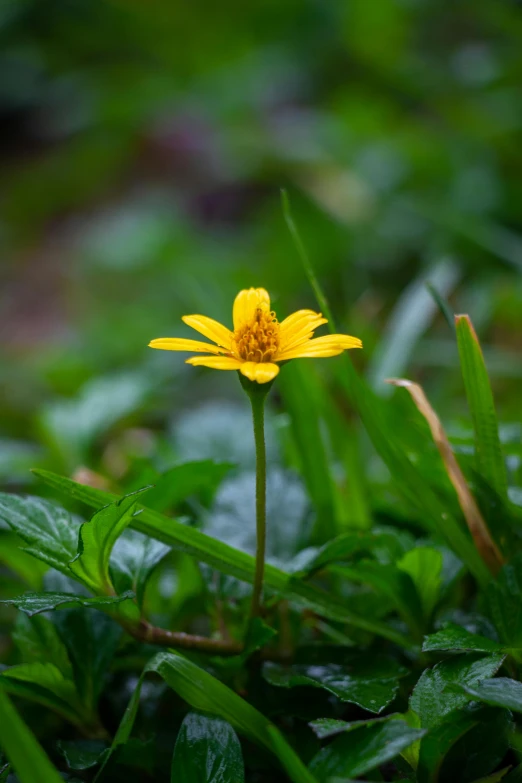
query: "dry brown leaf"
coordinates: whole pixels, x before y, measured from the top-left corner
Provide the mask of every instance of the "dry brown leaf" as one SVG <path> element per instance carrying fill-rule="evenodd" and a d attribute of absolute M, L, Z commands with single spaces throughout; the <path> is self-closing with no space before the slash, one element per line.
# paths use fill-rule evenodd
<path fill-rule="evenodd" d="M 459 502 L 467 524 L 476 546 L 482 558 L 492 573 L 496 574 L 505 562 L 490 533 L 453 452 L 444 429 L 437 415 L 431 406 L 421 386 L 406 379 L 391 379 L 386 382 L 395 386 L 405 388 L 410 394 L 416 406 L 428 423 L 432 436 L 442 458 L 450 480 L 457 494 Z"/>

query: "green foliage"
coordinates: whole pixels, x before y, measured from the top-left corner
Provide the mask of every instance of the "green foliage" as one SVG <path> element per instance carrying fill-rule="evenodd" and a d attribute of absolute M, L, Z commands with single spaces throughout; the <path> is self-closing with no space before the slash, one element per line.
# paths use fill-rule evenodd
<path fill-rule="evenodd" d="M 265 664 L 263 671 L 265 679 L 273 686 L 288 688 L 299 686 L 309 686 L 325 689 L 342 701 L 355 704 L 363 709 L 373 713 L 380 713 L 392 702 L 398 691 L 400 677 L 406 675 L 406 670 L 400 666 L 391 658 L 380 656 L 365 657 L 347 656 L 344 665 L 333 664 L 319 665 L 320 664 L 284 666 L 272 663 Z"/>
<path fill-rule="evenodd" d="M 132 526 L 139 531 L 152 536 L 178 550 L 186 553 L 222 572 L 249 582 L 253 582 L 254 558 L 247 554 L 185 525 L 177 521 L 145 508 L 139 515 L 133 517 Z M 265 571 L 265 582 L 266 586 L 330 618 L 351 623 L 355 626 L 397 641 L 408 646 L 407 639 L 385 624 L 362 617 L 348 610 L 343 601 L 330 596 L 324 591 L 295 579 L 291 575 L 269 564 Z M 44 471 L 36 471 L 38 475 L 51 485 L 92 506 L 101 508 L 115 498 L 107 493 L 78 484 L 64 477 L 57 476 Z"/>
<path fill-rule="evenodd" d="M 0 9 L 0 102 L 4 167 L 0 220 L 3 247 L 0 439 L 0 783 L 202 781 L 217 783 L 347 783 L 354 779 L 387 783 L 516 783 L 521 781 L 522 427 L 520 420 L 522 269 L 520 148 L 521 21 L 517 2 L 440 3 L 436 0 L 247 3 L 106 3 L 23 0 Z M 285 362 L 266 399 L 268 541 L 261 617 L 249 618 L 255 564 L 255 454 L 251 414 L 235 374 L 185 366 L 181 354 L 149 351 L 146 342 L 159 335 L 190 337 L 181 315 L 200 312 L 232 327 L 232 298 L 247 286 L 266 286 L 280 324 L 295 309 L 319 308 L 330 323 L 319 331 L 357 334 L 365 348 L 342 357 Z M 396 374 L 423 386 L 462 471 L 459 497 L 424 417 L 387 379 Z M 481 515 L 500 553 L 485 563 L 476 545 Z M 461 497 L 477 503 L 472 515 Z"/>
<path fill-rule="evenodd" d="M 423 673 L 416 685 L 410 699 L 410 708 L 421 727 L 428 730 L 416 753 L 417 779 L 422 783 L 436 783 L 445 779 L 441 772 L 446 760 L 451 769 L 450 755 L 453 748 L 457 758 L 466 758 L 455 750 L 461 739 L 485 723 L 493 720 L 494 726 L 488 726 L 484 733 L 484 739 L 477 742 L 478 752 L 482 753 L 483 770 L 488 762 L 494 768 L 498 755 L 501 759 L 508 747 L 507 727 L 503 725 L 502 730 L 496 722 L 506 717 L 479 710 L 465 709 L 467 697 L 460 689 L 463 684 L 473 686 L 484 678 L 494 675 L 503 663 L 504 656 L 498 653 L 486 657 L 471 652 L 440 663 Z M 500 754 L 496 740 L 500 736 Z M 474 776 L 464 778 L 470 781 Z M 459 688 L 454 687 L 458 682 Z"/>
<path fill-rule="evenodd" d="M 0 744 L 10 759 L 21 783 L 33 783 L 38 780 L 42 783 L 59 783 L 61 777 L 51 763 L 40 745 L 30 730 L 14 708 L 10 700 L 0 686 Z M 0 774 L 4 775 L 6 770 L 2 769 Z"/>
<path fill-rule="evenodd" d="M 502 643 L 509 647 L 519 648 L 522 643 L 522 557 L 518 554 L 512 562 L 503 567 L 497 580 L 489 585 L 485 598 L 486 606 Z"/>
<path fill-rule="evenodd" d="M 468 403 L 474 426 L 477 470 L 502 503 L 507 500 L 507 485 L 506 470 L 499 437 L 497 415 L 486 366 L 479 342 L 470 319 L 466 316 L 456 316 L 456 331 L 463 377 Z"/>
<path fill-rule="evenodd" d="M 117 540 L 128 525 L 136 507 L 135 496 L 130 495 L 115 503 L 100 509 L 88 523 L 84 523 L 79 529 L 78 553 L 74 559 L 70 562 L 69 567 L 74 577 L 84 584 L 94 593 L 109 593 L 113 592 L 109 571 L 109 561 L 112 550 Z"/>
<path fill-rule="evenodd" d="M 410 707 L 420 719 L 421 727 L 430 728 L 442 722 L 445 716 L 467 703 L 465 697 L 461 694 L 451 691 L 448 686 L 456 682 L 467 685 L 476 683 L 485 677 L 489 677 L 496 673 L 503 661 L 503 657 L 500 653 L 487 657 L 469 653 L 440 663 L 422 674 L 412 694 L 410 701 Z"/>
<path fill-rule="evenodd" d="M 170 549 L 166 544 L 151 538 L 147 537 L 136 531 L 126 529 L 115 543 L 110 564 L 111 577 L 115 588 L 119 594 L 120 599 L 129 593 L 134 594 L 140 607 L 143 603 L 146 585 L 156 567 L 168 553 Z"/>
<path fill-rule="evenodd" d="M 70 574 L 69 565 L 76 555 L 80 522 L 57 504 L 37 497 L 21 497 L 14 495 L 2 494 L 0 498 L 0 519 L 10 526 L 28 545 L 25 550 L 50 566 L 66 574 Z"/>
<path fill-rule="evenodd" d="M 6 599 L 0 602 L 15 606 L 30 617 L 36 614 L 53 610 L 62 607 L 66 607 L 72 604 L 79 604 L 86 607 L 103 608 L 103 607 L 112 608 L 123 601 L 134 597 L 134 593 L 128 591 L 118 596 L 100 596 L 89 598 L 72 594 L 55 592 L 27 593 L 15 598 L 10 599 Z"/>
<path fill-rule="evenodd" d="M 260 713 L 217 679 L 184 657 L 171 653 L 159 653 L 148 661 L 116 734 L 113 744 L 113 749 L 127 740 L 131 732 L 136 716 L 144 677 L 151 672 L 156 673 L 192 707 L 197 710 L 214 715 L 227 722 L 243 735 L 271 751 L 278 757 L 294 783 L 314 783 L 314 779 L 275 727 Z"/>
<path fill-rule="evenodd" d="M 95 715 L 98 700 L 104 689 L 110 665 L 120 643 L 122 635 L 122 628 L 108 616 L 97 612 L 88 613 L 77 609 L 66 609 L 53 615 L 53 620 L 67 649 L 73 671 L 75 683 L 83 702 L 91 714 Z"/>
<path fill-rule="evenodd" d="M 386 720 L 381 723 L 373 722 L 365 726 L 356 726 L 352 729 L 344 732 L 314 757 L 310 766 L 313 773 L 322 781 L 333 777 L 345 779 L 357 775 L 362 775 L 397 756 L 404 749 L 424 735 L 424 731 L 410 727 L 403 720 Z"/>
<path fill-rule="evenodd" d="M 456 686 L 472 699 L 482 702 L 491 706 L 504 708 L 518 712 L 522 712 L 522 683 L 511 679 L 501 677 L 494 679 L 487 679 L 481 680 L 474 685 L 464 685 L 460 683 Z"/>
<path fill-rule="evenodd" d="M 465 629 L 449 622 L 442 630 L 425 638 L 422 649 L 426 652 L 444 651 L 449 652 L 482 652 L 486 653 L 501 652 L 504 648 L 496 641 L 477 634 L 472 633 Z"/>
<path fill-rule="evenodd" d="M 188 783 L 223 783 L 228 780 L 232 783 L 244 783 L 244 765 L 240 743 L 230 724 L 219 718 L 192 712 L 185 717 L 177 737 L 172 761 L 171 778 L 172 783 L 182 780 Z"/>
<path fill-rule="evenodd" d="M 51 709 L 62 715 L 71 722 L 78 725 L 83 725 L 86 716 L 83 712 L 81 700 L 73 680 L 65 675 L 50 661 L 16 665 L 11 667 L 0 674 L 1 685 L 6 691 L 26 698 Z"/>
<path fill-rule="evenodd" d="M 338 532 L 335 527 L 335 489 L 325 443 L 320 410 L 321 391 L 317 379 L 298 364 L 295 363 L 286 368 L 280 384 L 285 407 L 291 418 L 292 431 L 301 462 L 301 469 L 317 515 L 315 534 L 313 538 L 314 542 L 324 543 Z"/>

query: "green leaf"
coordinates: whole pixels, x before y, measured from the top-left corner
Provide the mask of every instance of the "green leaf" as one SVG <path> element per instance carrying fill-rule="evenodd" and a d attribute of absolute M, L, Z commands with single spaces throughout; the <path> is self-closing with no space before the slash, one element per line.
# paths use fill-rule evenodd
<path fill-rule="evenodd" d="M 407 552 L 397 564 L 398 568 L 410 576 L 415 586 L 418 595 L 420 599 L 424 621 L 428 623 L 433 613 L 441 589 L 442 555 L 439 551 L 428 547 L 417 547 Z"/>
<path fill-rule="evenodd" d="M 298 362 L 293 362 L 287 366 L 278 379 L 278 387 L 282 395 L 285 410 L 289 412 L 293 434 L 301 463 L 300 467 L 310 496 L 317 514 L 317 520 L 313 537 L 315 543 L 322 543 L 338 533 L 336 518 L 335 486 L 330 471 L 330 462 L 324 441 L 324 434 L 321 429 L 320 405 L 318 398 L 324 393 L 316 376 Z"/>
<path fill-rule="evenodd" d="M 109 667 L 120 642 L 123 631 L 117 623 L 103 612 L 85 612 L 83 608 L 69 608 L 52 614 L 52 621 L 56 626 L 65 645 L 73 668 L 75 681 L 83 702 L 91 712 L 95 712 L 99 695 L 103 691 Z"/>
<path fill-rule="evenodd" d="M 395 486 L 402 495 L 419 513 L 429 529 L 443 535 L 449 545 L 482 585 L 486 585 L 490 578 L 489 572 L 476 550 L 470 537 L 451 513 L 430 484 L 411 461 L 397 436 L 395 421 L 386 416 L 383 401 L 379 399 L 357 373 L 350 359 L 347 355 L 343 364 L 339 361 L 339 377 L 350 400 L 360 417 L 376 450 L 394 478 Z M 331 333 L 337 332 L 334 318 L 309 259 L 292 217 L 287 195 L 283 191 L 283 211 L 308 279 L 321 309 L 328 321 L 328 327 Z"/>
<path fill-rule="evenodd" d="M 504 648 L 497 642 L 480 635 L 472 633 L 463 628 L 452 623 L 448 623 L 443 629 L 432 635 L 426 636 L 422 648 L 423 652 L 443 651 L 462 652 L 483 652 L 490 653 L 503 651 Z"/>
<path fill-rule="evenodd" d="M 135 510 L 137 497 L 143 489 L 106 506 L 96 513 L 89 522 L 83 523 L 79 531 L 78 548 L 78 553 L 70 564 L 70 570 L 75 577 L 82 582 L 94 593 L 113 593 L 113 588 L 109 573 L 109 562 L 112 549 L 118 538 L 128 525 Z"/>
<path fill-rule="evenodd" d="M 367 726 L 363 726 L 341 735 L 316 755 L 310 764 L 310 770 L 321 780 L 326 780 L 333 776 L 346 778 L 364 774 L 391 760 L 403 750 L 419 739 L 425 734 L 425 730 L 412 728 L 405 722 L 401 720 L 389 720 Z"/>
<path fill-rule="evenodd" d="M 126 529 L 116 542 L 112 551 L 110 566 L 111 579 L 118 593 L 122 594 L 130 590 L 135 593 L 138 605 L 142 605 L 147 582 L 155 568 L 171 549 L 168 545 L 130 529 Z"/>
<path fill-rule="evenodd" d="M 226 475 L 235 466 L 229 462 L 216 462 L 212 460 L 202 460 L 187 462 L 173 467 L 161 475 L 147 496 L 147 507 L 160 512 L 175 508 L 183 501 L 193 495 L 202 494 L 206 502 L 210 502 L 216 490 Z"/>
<path fill-rule="evenodd" d="M 0 686 L 9 692 L 50 708 L 60 714 L 75 725 L 83 725 L 86 713 L 74 683 L 71 679 L 67 679 L 61 671 L 52 663 L 48 661 L 44 663 L 39 662 L 23 664 L 5 669 L 0 672 Z"/>
<path fill-rule="evenodd" d="M 293 783 L 317 783 L 275 726 L 271 725 L 267 719 L 232 690 L 194 663 L 178 654 L 167 652 L 163 652 L 156 655 L 147 663 L 115 736 L 111 750 L 112 752 L 129 738 L 137 714 L 142 683 L 147 674 L 153 672 L 161 676 L 172 689 L 194 709 L 214 715 L 226 721 L 241 734 L 273 752 L 281 761 Z M 107 762 L 107 758 L 96 779 L 100 777 Z"/>
<path fill-rule="evenodd" d="M 357 531 L 344 533 L 334 538 L 317 550 L 311 550 L 311 559 L 302 570 L 307 574 L 328 566 L 330 563 L 352 561 L 362 555 L 371 556 L 382 563 L 394 563 L 402 557 L 408 550 L 414 546 L 414 539 L 408 533 L 391 528 L 387 530 L 361 532 Z"/>
<path fill-rule="evenodd" d="M 371 586 L 376 593 L 383 596 L 387 602 L 391 602 L 416 637 L 422 637 L 423 621 L 423 610 L 420 599 L 411 577 L 407 572 L 392 564 L 382 564 L 375 561 L 367 560 L 348 566 L 339 566 L 335 568 L 335 573 L 356 582 Z"/>
<path fill-rule="evenodd" d="M 445 758 L 453 746 L 479 723 L 482 711 L 458 710 L 449 714 L 436 725 L 432 727 L 426 736 L 422 739 L 417 767 L 416 776 L 418 783 L 439 783 L 439 774 Z"/>
<path fill-rule="evenodd" d="M 461 691 L 472 699 L 482 702 L 491 706 L 505 708 L 517 712 L 522 712 L 522 683 L 512 679 L 499 677 L 492 679 L 484 679 L 472 685 L 463 685 L 459 683 L 455 683 L 454 688 Z"/>
<path fill-rule="evenodd" d="M 277 635 L 277 631 L 273 628 L 269 626 L 262 620 L 258 617 L 254 617 L 249 621 L 248 632 L 245 642 L 245 647 L 242 656 L 245 661 L 257 650 L 263 647 L 267 644 Z"/>
<path fill-rule="evenodd" d="M 191 712 L 184 718 L 177 738 L 172 761 L 171 774 L 172 783 L 180 781 L 187 783 L 244 783 L 244 765 L 240 743 L 234 730 L 228 722 L 217 717 Z"/>
<path fill-rule="evenodd" d="M 356 704 L 363 709 L 378 714 L 394 699 L 399 687 L 399 680 L 406 672 L 394 659 L 376 655 L 355 655 L 348 657 L 344 665 L 333 664 L 319 665 L 315 664 L 311 665 L 299 664 L 284 666 L 273 663 L 264 663 L 263 676 L 272 686 L 288 688 L 299 686 L 310 686 L 327 690 L 342 701 Z"/>
<path fill-rule="evenodd" d="M 254 576 L 255 560 L 251 555 L 237 550 L 218 540 L 149 509 L 144 509 L 139 515 L 132 518 L 131 525 L 135 529 L 169 545 L 174 549 L 184 552 L 222 572 L 252 584 Z M 391 640 L 403 647 L 413 647 L 412 641 L 385 623 L 355 614 L 348 609 L 344 600 L 331 595 L 320 589 L 296 579 L 290 574 L 268 564 L 265 570 L 265 586 L 308 608 L 325 617 L 352 625 Z M 36 470 L 35 474 L 57 489 L 95 508 L 99 508 L 117 499 L 109 493 L 79 484 L 71 480 L 46 471 Z"/>
<path fill-rule="evenodd" d="M 75 604 L 87 607 L 110 610 L 123 601 L 134 598 L 134 593 L 129 591 L 119 596 L 100 596 L 88 598 L 74 594 L 55 592 L 26 593 L 21 596 L 10 599 L 0 600 L 0 604 L 4 603 L 15 606 L 30 617 L 39 613 L 67 607 Z"/>
<path fill-rule="evenodd" d="M 48 618 L 38 615 L 30 617 L 21 611 L 17 616 L 13 632 L 13 640 L 17 647 L 24 663 L 41 662 L 51 661 L 68 679 L 72 679 L 72 669 L 66 648 L 55 626 Z"/>
<path fill-rule="evenodd" d="M 522 648 L 522 554 L 517 554 L 510 563 L 502 568 L 496 579 L 489 584 L 486 593 L 486 604 L 489 615 L 494 624 L 499 636 L 500 641 L 508 647 L 518 649 Z"/>
<path fill-rule="evenodd" d="M 0 745 L 4 750 L 12 764 L 20 783 L 62 783 L 62 779 L 52 764 L 32 733 L 16 711 L 9 698 L 0 688 Z"/>
<path fill-rule="evenodd" d="M 69 574 L 69 564 L 76 554 L 80 522 L 56 503 L 36 497 L 15 495 L 0 493 L 0 519 L 4 521 L 29 545 L 25 550 L 35 557 L 64 573 Z"/>
<path fill-rule="evenodd" d="M 78 740 L 70 741 L 58 740 L 57 745 L 57 749 L 64 757 L 69 768 L 75 770 L 86 770 L 98 765 L 108 753 L 107 743 L 102 740 Z"/>
<path fill-rule="evenodd" d="M 420 783 L 434 783 L 438 781 L 450 783 L 464 783 L 492 771 L 501 763 L 509 749 L 509 735 L 513 728 L 510 711 L 476 707 L 469 710 L 474 717 L 474 725 L 464 731 L 445 747 L 438 746 L 438 757 L 434 752 L 429 760 L 426 752 L 430 745 L 433 751 L 437 750 L 430 741 L 431 733 L 423 739 L 417 774 Z M 438 733 L 438 727 L 433 734 Z"/>
<path fill-rule="evenodd" d="M 63 756 L 69 768 L 75 770 L 83 770 L 90 769 L 103 763 L 112 753 L 105 740 L 86 740 L 78 739 L 69 741 L 57 740 L 57 749 Z M 117 763 L 121 765 L 132 766 L 136 775 L 136 768 L 146 771 L 149 777 L 152 776 L 157 748 L 154 740 L 142 741 L 137 738 L 132 738 L 118 749 Z"/>
<path fill-rule="evenodd" d="M 431 728 L 437 726 L 450 712 L 464 706 L 467 700 L 463 694 L 450 691 L 448 686 L 457 683 L 468 685 L 473 685 L 482 679 L 493 676 L 501 666 L 504 656 L 499 653 L 488 656 L 468 653 L 439 663 L 432 668 L 424 671 L 416 685 L 410 699 L 410 708 L 420 717 L 422 728 Z"/>
<path fill-rule="evenodd" d="M 507 502 L 507 483 L 506 470 L 499 437 L 497 416 L 487 370 L 479 341 L 468 315 L 459 315 L 455 317 L 457 336 L 462 373 L 469 407 L 473 422 L 475 437 L 475 451 L 478 471 L 501 500 Z"/>
<path fill-rule="evenodd" d="M 309 722 L 309 725 L 319 739 L 325 739 L 343 733 L 352 731 L 362 726 L 371 726 L 378 723 L 392 719 L 392 715 L 382 718 L 376 718 L 368 720 L 354 721 L 349 722 L 341 720 L 326 718 L 319 719 Z"/>

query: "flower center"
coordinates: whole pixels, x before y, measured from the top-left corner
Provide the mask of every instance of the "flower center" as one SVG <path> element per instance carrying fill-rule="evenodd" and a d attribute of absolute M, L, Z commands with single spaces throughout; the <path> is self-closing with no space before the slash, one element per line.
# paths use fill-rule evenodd
<path fill-rule="evenodd" d="M 275 313 L 258 308 L 252 322 L 243 326 L 234 333 L 238 354 L 244 361 L 263 362 L 271 362 L 278 351 L 279 345 L 279 325 Z"/>

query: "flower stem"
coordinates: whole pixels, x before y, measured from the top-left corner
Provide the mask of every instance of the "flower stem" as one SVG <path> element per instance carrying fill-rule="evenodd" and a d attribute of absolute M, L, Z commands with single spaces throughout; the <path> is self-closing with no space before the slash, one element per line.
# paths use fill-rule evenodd
<path fill-rule="evenodd" d="M 266 544 L 266 451 L 264 431 L 264 407 L 265 395 L 254 394 L 250 396 L 252 408 L 256 456 L 256 558 L 254 582 L 250 615 L 254 617 L 259 616 L 261 607 L 264 575 Z"/>
<path fill-rule="evenodd" d="M 251 607 L 250 614 L 251 619 L 260 615 L 261 610 L 265 563 L 266 541 L 266 452 L 264 426 L 264 409 L 266 397 L 271 387 L 272 383 L 260 384 L 251 381 L 239 374 L 241 383 L 249 397 L 252 410 L 256 458 L 256 553 L 255 572 Z"/>

